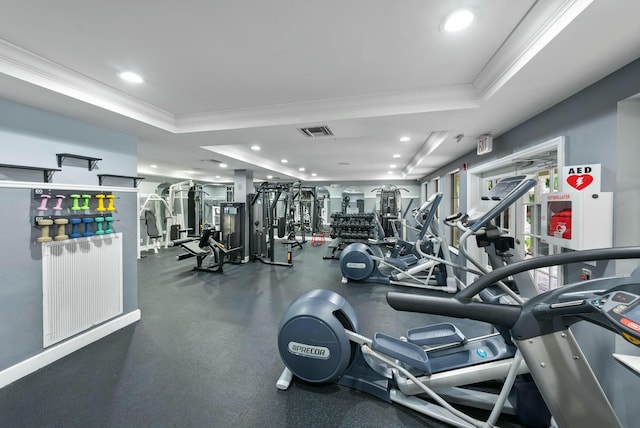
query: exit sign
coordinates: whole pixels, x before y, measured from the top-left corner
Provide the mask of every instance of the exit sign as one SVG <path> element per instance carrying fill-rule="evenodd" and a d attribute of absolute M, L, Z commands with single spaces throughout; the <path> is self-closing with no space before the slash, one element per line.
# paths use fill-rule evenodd
<path fill-rule="evenodd" d="M 486 135 L 481 137 L 480 137 L 477 142 L 477 155 L 481 155 L 489 153 L 492 151 L 492 144 L 493 140 L 491 135 Z"/>

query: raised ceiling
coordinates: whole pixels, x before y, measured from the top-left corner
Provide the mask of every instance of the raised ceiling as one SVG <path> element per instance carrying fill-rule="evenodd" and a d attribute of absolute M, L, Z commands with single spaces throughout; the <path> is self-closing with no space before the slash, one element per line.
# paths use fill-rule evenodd
<path fill-rule="evenodd" d="M 137 135 L 140 174 L 218 181 L 232 180 L 234 169 L 251 169 L 259 181 L 271 176 L 312 181 L 417 179 L 474 149 L 477 137 L 489 133 L 496 136 L 603 77 L 640 56 L 640 37 L 635 20 L 640 14 L 640 2 L 633 0 L 402 0 L 324 0 L 197 1 L 183 2 L 149 0 L 96 2 L 62 0 L 57 2 L 3 0 L 0 26 L 0 96 Z M 460 33 L 447 34 L 440 29 L 445 16 L 464 6 L 475 13 L 474 25 Z M 334 136 L 306 138 L 297 128 L 328 125 Z M 146 79 L 142 85 L 127 84 L 116 76 L 123 70 L 136 71 Z M 402 135 L 412 140 L 400 143 Z M 257 143 L 261 151 L 249 149 Z"/>

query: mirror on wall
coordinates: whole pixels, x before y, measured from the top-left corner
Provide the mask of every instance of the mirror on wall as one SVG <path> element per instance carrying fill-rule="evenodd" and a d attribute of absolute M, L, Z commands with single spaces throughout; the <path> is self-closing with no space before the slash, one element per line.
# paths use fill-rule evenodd
<path fill-rule="evenodd" d="M 344 189 L 342 193 L 341 206 L 341 212 L 345 214 L 351 214 L 364 213 L 364 192 L 362 188 L 358 186 L 349 186 Z"/>
<path fill-rule="evenodd" d="M 325 187 L 318 187 L 316 190 L 316 198 L 318 209 L 318 215 L 321 225 L 329 225 L 331 221 L 330 217 L 331 209 L 331 204 L 330 191 Z"/>

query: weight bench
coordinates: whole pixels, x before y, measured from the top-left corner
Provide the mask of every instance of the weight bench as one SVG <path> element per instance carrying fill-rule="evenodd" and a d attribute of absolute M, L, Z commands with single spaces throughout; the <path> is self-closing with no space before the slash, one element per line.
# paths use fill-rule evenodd
<path fill-rule="evenodd" d="M 179 245 L 185 252 L 175 257 L 179 261 L 195 257 L 196 259 L 196 265 L 193 270 L 217 273 L 222 273 L 225 260 L 230 254 L 240 251 L 242 247 L 227 249 L 212 237 L 213 229 L 205 229 L 199 238 L 189 238 L 173 241 L 171 246 Z M 212 254 L 214 260 L 212 264 L 208 266 L 203 266 L 204 259 Z"/>

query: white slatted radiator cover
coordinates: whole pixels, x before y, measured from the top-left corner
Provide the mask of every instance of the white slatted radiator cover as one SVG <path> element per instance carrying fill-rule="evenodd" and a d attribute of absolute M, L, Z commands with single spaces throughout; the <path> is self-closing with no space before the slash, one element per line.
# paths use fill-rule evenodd
<path fill-rule="evenodd" d="M 90 328 L 123 313 L 123 280 L 122 233 L 42 243 L 43 301 L 43 340 L 44 348 Z"/>

